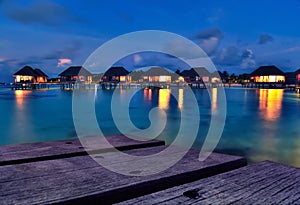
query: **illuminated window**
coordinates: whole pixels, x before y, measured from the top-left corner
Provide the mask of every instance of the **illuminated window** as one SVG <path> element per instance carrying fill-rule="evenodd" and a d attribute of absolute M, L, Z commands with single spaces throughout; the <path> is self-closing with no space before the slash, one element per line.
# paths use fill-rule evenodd
<path fill-rule="evenodd" d="M 125 82 L 126 81 L 126 77 L 124 76 L 120 76 L 120 82 Z"/>

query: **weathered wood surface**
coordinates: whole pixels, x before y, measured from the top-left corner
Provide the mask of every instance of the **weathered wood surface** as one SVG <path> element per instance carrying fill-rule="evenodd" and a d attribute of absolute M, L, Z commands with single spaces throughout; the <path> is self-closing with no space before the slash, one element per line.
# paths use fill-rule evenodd
<path fill-rule="evenodd" d="M 147 176 L 126 176 L 112 172 L 102 167 L 88 156 L 82 156 L 12 165 L 0 166 L 0 203 L 5 204 L 46 204 L 51 203 L 78 204 L 109 204 L 119 202 L 141 196 L 206 177 L 237 168 L 246 165 L 246 159 L 239 157 L 213 153 L 205 161 L 201 162 L 198 159 L 199 152 L 194 150 L 190 150 L 181 161 L 172 167 L 158 174 Z M 131 155 L 149 155 L 157 153 L 165 149 L 167 146 L 158 146 L 156 147 L 135 149 L 123 151 Z M 120 167 L 129 166 L 133 163 L 144 163 L 144 168 L 150 165 L 138 160 L 130 161 L 125 161 L 119 160 L 117 163 Z M 118 154 L 113 152 L 104 152 L 95 156 L 104 158 L 113 156 L 118 160 Z M 173 156 L 165 156 L 166 160 Z"/>
<path fill-rule="evenodd" d="M 300 169 L 268 161 L 248 166 L 197 181 L 168 189 L 120 203 L 121 205 L 138 204 L 300 204 Z"/>
<path fill-rule="evenodd" d="M 82 145 L 78 139 L 56 141 L 35 143 L 21 144 L 2 146 L 0 146 L 0 166 L 12 164 L 25 163 L 44 160 L 64 158 L 68 157 L 79 156 L 87 155 L 86 150 L 90 152 L 97 151 L 108 151 L 111 149 L 103 143 L 104 138 L 100 137 L 87 137 L 92 147 L 82 147 Z M 106 137 L 106 138 L 114 147 L 120 150 L 157 146 L 164 145 L 163 141 L 152 140 L 146 141 L 138 141 L 130 139 L 122 135 L 114 135 Z"/>

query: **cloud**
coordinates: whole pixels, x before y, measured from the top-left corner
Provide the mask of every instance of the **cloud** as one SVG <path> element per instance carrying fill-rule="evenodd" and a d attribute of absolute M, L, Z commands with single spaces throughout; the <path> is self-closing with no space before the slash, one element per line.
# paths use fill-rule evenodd
<path fill-rule="evenodd" d="M 239 51 L 238 47 L 234 46 L 230 46 L 226 48 L 223 48 L 216 56 L 215 61 L 216 63 L 221 65 L 232 66 L 238 64 L 239 64 L 240 60 Z"/>
<path fill-rule="evenodd" d="M 211 28 L 204 30 L 200 31 L 196 37 L 196 38 L 200 40 L 200 42 L 199 46 L 209 55 L 213 54 L 217 49 L 220 43 L 224 36 L 223 35 L 223 34 L 219 28 Z"/>
<path fill-rule="evenodd" d="M 217 54 L 213 59 L 213 60 L 217 65 L 224 66 L 237 66 L 243 68 L 250 68 L 255 67 L 256 64 L 254 52 L 250 49 L 249 48 L 242 50 L 240 49 L 236 46 L 230 46 L 226 48 L 224 48 L 219 52 Z"/>
<path fill-rule="evenodd" d="M 256 63 L 253 50 L 249 49 L 247 49 L 243 51 L 241 57 L 242 61 L 241 64 L 241 68 L 252 68 L 256 66 Z"/>
<path fill-rule="evenodd" d="M 215 37 L 219 39 L 223 38 L 223 34 L 220 30 L 219 28 L 211 28 L 207 29 L 200 31 L 198 35 L 196 37 L 199 39 L 208 39 L 212 37 Z"/>
<path fill-rule="evenodd" d="M 56 50 L 44 56 L 43 58 L 47 60 L 55 59 L 56 60 L 62 58 L 74 58 L 77 54 L 79 51 L 81 47 L 81 44 L 79 42 L 75 41 L 74 41 L 69 44 L 69 45 L 62 49 L 58 50 Z"/>
<path fill-rule="evenodd" d="M 268 43 L 266 42 L 270 42 L 274 40 L 275 39 L 271 36 L 267 34 L 264 34 L 260 35 L 259 39 L 258 44 L 262 45 Z"/>
<path fill-rule="evenodd" d="M 154 52 L 148 51 L 150 52 L 142 52 L 128 56 L 120 60 L 113 65 L 118 66 L 123 66 L 127 68 L 135 70 L 138 69 L 146 67 L 159 66 L 167 68 L 174 71 L 178 69 L 184 68 L 188 68 L 189 66 L 179 59 L 167 54 L 158 52 Z"/>
<path fill-rule="evenodd" d="M 71 59 L 63 58 L 62 59 L 58 59 L 58 62 L 57 67 L 64 67 L 62 66 L 67 65 L 72 64 L 72 60 Z"/>
<path fill-rule="evenodd" d="M 9 18 L 17 22 L 25 24 L 39 24 L 43 25 L 52 26 L 60 25 L 67 21 L 80 22 L 84 20 L 75 15 L 65 8 L 58 4 L 54 2 L 46 0 L 36 0 L 31 2 L 31 4 L 27 5 L 22 5 L 16 1 L 5 1 L 5 5 L 3 5 L 4 14 Z"/>

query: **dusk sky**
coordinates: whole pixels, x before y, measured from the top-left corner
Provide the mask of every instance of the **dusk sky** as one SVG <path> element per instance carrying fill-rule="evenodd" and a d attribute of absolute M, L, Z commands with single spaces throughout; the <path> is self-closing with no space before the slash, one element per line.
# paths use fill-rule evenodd
<path fill-rule="evenodd" d="M 300 0 L 278 1 L 236 1 L 232 0 L 224 1 L 167 1 L 139 1 L 135 0 L 121 1 L 114 0 L 106 1 L 87 0 L 83 1 L 75 0 L 70 1 L 40 0 L 0 0 L 0 81 L 10 81 L 12 74 L 25 65 L 43 69 L 51 77 L 55 77 L 62 71 L 71 65 L 82 65 L 86 59 L 92 52 L 106 41 L 125 33 L 142 30 L 160 30 L 172 32 L 183 36 L 193 41 L 205 51 L 219 70 L 226 70 L 230 73 L 241 73 L 250 72 L 261 65 L 274 64 L 284 71 L 296 71 L 300 66 Z M 171 59 L 165 56 L 149 54 L 145 55 L 132 55 L 125 60 L 117 63 L 132 71 L 141 66 L 157 63 L 170 69 L 183 69 L 178 65 L 169 66 Z"/>

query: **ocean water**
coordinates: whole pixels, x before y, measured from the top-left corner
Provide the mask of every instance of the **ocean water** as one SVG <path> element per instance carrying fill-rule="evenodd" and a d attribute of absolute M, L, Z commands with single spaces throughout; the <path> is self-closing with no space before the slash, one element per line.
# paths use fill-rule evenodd
<path fill-rule="evenodd" d="M 227 108 L 225 126 L 220 140 L 215 151 L 229 154 L 245 156 L 250 163 L 265 160 L 270 160 L 300 167 L 300 95 L 292 91 L 277 89 L 257 89 L 225 88 Z M 56 140 L 69 139 L 78 137 L 73 122 L 72 109 L 72 99 L 73 91 L 56 89 L 50 90 L 37 90 L 33 91 L 21 90 L 13 91 L 2 87 L 0 91 L 0 111 L 1 115 L 0 122 L 0 145 L 15 144 Z M 160 90 L 140 90 L 130 99 L 128 110 L 131 122 L 139 129 L 147 129 L 152 123 L 149 117 L 149 112 L 156 106 L 165 112 L 166 124 L 158 137 L 172 143 L 179 130 L 182 118 L 182 110 L 193 110 L 186 89 L 162 89 Z M 200 149 L 206 137 L 211 121 L 211 113 L 218 108 L 218 98 L 220 90 L 215 88 L 212 92 L 212 103 L 206 89 L 196 89 L 192 91 L 196 98 L 199 110 L 200 124 L 194 148 Z M 105 135 L 110 135 L 122 133 L 116 126 L 111 109 L 113 90 L 87 90 L 86 95 L 95 97 L 96 116 L 99 126 Z M 131 91 L 116 89 L 120 102 L 128 96 Z M 126 118 L 119 117 L 120 124 L 127 122 Z M 192 131 L 186 133 L 186 138 L 191 135 Z M 192 121 L 188 123 L 196 123 Z"/>

